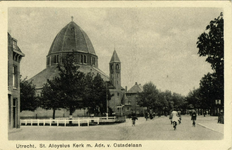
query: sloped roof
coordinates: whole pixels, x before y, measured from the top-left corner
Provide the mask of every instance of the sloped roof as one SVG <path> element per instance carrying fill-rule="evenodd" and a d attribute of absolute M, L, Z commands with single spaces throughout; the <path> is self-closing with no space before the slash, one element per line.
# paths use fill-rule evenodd
<path fill-rule="evenodd" d="M 87 34 L 73 21 L 72 21 L 64 27 L 56 36 L 51 46 L 48 54 L 66 51 L 72 51 L 72 50 L 80 52 L 93 54 L 96 55 L 94 48 Z"/>
<path fill-rule="evenodd" d="M 21 50 L 17 44 L 16 47 L 12 50 L 15 52 L 19 54 L 24 57 L 25 55 Z M 7 42 L 9 43 L 8 44 L 12 43 L 13 45 L 12 41 L 15 40 L 17 43 L 17 40 L 15 39 L 8 33 L 8 40 L 11 40 Z"/>
<path fill-rule="evenodd" d="M 28 81 L 32 81 L 33 84 L 36 85 L 36 88 L 42 88 L 43 86 L 47 81 L 47 79 L 53 80 L 52 79 L 55 77 L 59 75 L 59 73 L 58 69 L 54 66 L 55 67 L 49 67 L 43 70 L 33 77 L 28 80 Z M 90 66 L 80 65 L 80 68 L 78 70 L 86 74 L 89 72 L 93 72 L 96 76 L 97 73 L 99 73 L 104 81 L 109 81 L 109 78 L 104 72 L 97 68 Z"/>
<path fill-rule="evenodd" d="M 119 58 L 116 51 L 115 49 L 111 58 L 110 63 L 115 62 L 120 62 Z"/>
<path fill-rule="evenodd" d="M 136 93 L 144 91 L 143 90 L 142 86 L 139 84 L 138 85 L 136 81 L 135 85 L 128 90 L 127 93 Z"/>

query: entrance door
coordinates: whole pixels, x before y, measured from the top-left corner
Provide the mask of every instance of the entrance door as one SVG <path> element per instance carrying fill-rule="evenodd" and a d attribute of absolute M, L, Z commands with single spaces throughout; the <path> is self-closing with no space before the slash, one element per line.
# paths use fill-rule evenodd
<path fill-rule="evenodd" d="M 13 99 L 13 128 L 16 128 L 16 103 L 17 99 Z"/>
<path fill-rule="evenodd" d="M 11 95 L 8 94 L 8 116 L 9 114 L 8 118 L 9 120 L 8 121 L 8 125 L 11 129 Z"/>

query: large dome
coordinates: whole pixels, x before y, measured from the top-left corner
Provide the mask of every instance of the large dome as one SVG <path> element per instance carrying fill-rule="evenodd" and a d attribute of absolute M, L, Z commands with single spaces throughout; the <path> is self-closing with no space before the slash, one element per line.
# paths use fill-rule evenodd
<path fill-rule="evenodd" d="M 75 22 L 72 21 L 64 27 L 57 35 L 54 40 L 50 48 L 48 55 L 55 53 L 64 52 L 74 51 L 82 53 L 86 53 L 96 55 L 94 48 L 88 36 L 87 35 Z"/>

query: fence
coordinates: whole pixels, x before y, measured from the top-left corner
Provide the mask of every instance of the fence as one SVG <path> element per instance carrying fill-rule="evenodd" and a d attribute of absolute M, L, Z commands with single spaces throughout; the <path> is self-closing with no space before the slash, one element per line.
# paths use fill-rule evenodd
<path fill-rule="evenodd" d="M 71 119 L 64 118 L 50 119 L 20 119 L 20 124 L 22 125 L 23 123 L 26 127 L 28 125 L 33 126 L 33 124 L 37 124 L 35 125 L 40 126 L 42 123 L 42 126 L 45 126 L 47 124 L 51 126 L 54 124 L 57 126 L 61 125 L 59 124 L 64 124 L 65 127 L 71 120 L 72 124 L 78 124 L 79 128 L 81 125 L 81 124 L 86 123 L 88 127 L 89 126 L 91 122 L 96 122 L 98 125 L 101 122 L 116 122 L 116 116 L 113 117 L 96 117 L 86 118 L 84 117 L 76 119 L 75 118 Z"/>
<path fill-rule="evenodd" d="M 92 122 L 97 122 L 95 123 L 99 124 L 99 118 L 89 118 L 75 119 L 71 119 L 61 118 L 59 119 L 21 119 L 20 121 L 22 126 L 23 122 L 25 125 L 26 126 L 30 124 L 32 126 L 33 124 L 37 124 L 35 125 L 40 126 L 41 123 L 44 127 L 46 124 L 50 124 L 48 125 L 52 126 L 52 124 L 56 124 L 58 126 L 62 123 L 65 127 L 71 120 L 73 124 L 77 123 L 80 127 L 82 123 L 86 123 L 88 127 L 91 121 Z"/>

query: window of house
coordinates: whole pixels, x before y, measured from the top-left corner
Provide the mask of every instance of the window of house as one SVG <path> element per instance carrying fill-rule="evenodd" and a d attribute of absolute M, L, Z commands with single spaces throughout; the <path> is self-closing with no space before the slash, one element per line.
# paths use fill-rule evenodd
<path fill-rule="evenodd" d="M 85 54 L 84 57 L 84 63 L 87 63 L 87 58 Z"/>
<path fill-rule="evenodd" d="M 57 63 L 59 63 L 60 59 L 59 60 L 59 55 L 55 55 L 57 56 Z"/>
<path fill-rule="evenodd" d="M 92 65 L 96 66 L 95 65 L 95 59 L 96 58 L 92 57 Z"/>
<path fill-rule="evenodd" d="M 81 55 L 81 63 L 83 63 L 83 55 Z"/>
<path fill-rule="evenodd" d="M 119 96 L 119 93 L 116 94 Z"/>
<path fill-rule="evenodd" d="M 119 64 L 116 64 L 116 68 L 118 71 L 119 67 Z"/>
<path fill-rule="evenodd" d="M 16 104 L 17 98 L 14 98 L 13 101 L 13 107 L 16 107 Z"/>
<path fill-rule="evenodd" d="M 13 87 L 16 88 L 17 88 L 18 85 L 17 84 L 18 79 L 17 78 L 17 66 L 13 66 Z"/>
<path fill-rule="evenodd" d="M 59 55 L 54 55 L 54 63 L 59 63 Z"/>
<path fill-rule="evenodd" d="M 16 49 L 17 47 L 17 43 L 14 39 L 13 41 L 13 48 Z"/>
<path fill-rule="evenodd" d="M 47 57 L 47 65 L 51 64 L 50 63 L 50 57 Z"/>

